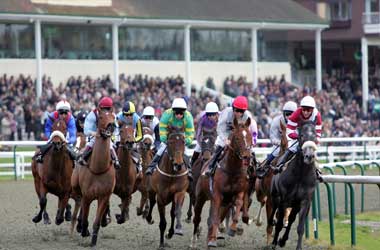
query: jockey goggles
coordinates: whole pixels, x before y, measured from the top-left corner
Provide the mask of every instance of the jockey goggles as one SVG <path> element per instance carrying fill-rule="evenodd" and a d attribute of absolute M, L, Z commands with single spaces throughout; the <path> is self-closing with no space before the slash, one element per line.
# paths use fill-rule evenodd
<path fill-rule="evenodd" d="M 57 112 L 61 115 L 66 114 L 67 115 L 69 111 L 65 110 L 60 110 Z"/>
<path fill-rule="evenodd" d="M 302 111 L 311 112 L 313 111 L 313 107 L 302 107 Z"/>
<path fill-rule="evenodd" d="M 209 117 L 215 116 L 219 113 L 215 112 L 209 112 L 211 113 L 206 113 L 206 116 Z"/>
<path fill-rule="evenodd" d="M 146 116 L 145 114 L 144 119 L 152 120 L 153 118 L 153 116 L 147 115 Z"/>
<path fill-rule="evenodd" d="M 173 110 L 176 116 L 177 115 L 184 115 L 185 109 L 173 109 Z"/>
<path fill-rule="evenodd" d="M 123 115 L 127 117 L 133 116 L 133 113 L 129 112 L 123 112 Z"/>
<path fill-rule="evenodd" d="M 100 110 L 105 111 L 111 111 L 112 109 L 112 107 L 100 107 Z"/>
<path fill-rule="evenodd" d="M 233 108 L 233 111 L 239 113 L 243 113 L 246 111 L 243 109 Z"/>
<path fill-rule="evenodd" d="M 287 117 L 289 116 L 294 112 L 290 111 L 284 111 L 283 114 Z"/>

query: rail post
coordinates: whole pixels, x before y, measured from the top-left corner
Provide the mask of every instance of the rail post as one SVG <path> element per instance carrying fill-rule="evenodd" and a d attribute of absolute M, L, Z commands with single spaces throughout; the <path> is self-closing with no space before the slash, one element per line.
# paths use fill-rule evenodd
<path fill-rule="evenodd" d="M 328 206 L 329 218 L 330 236 L 330 243 L 333 247 L 335 244 L 335 240 L 334 223 L 333 205 L 332 191 L 329 183 L 325 182 L 324 183 L 325 185 L 327 190 L 328 200 Z"/>
<path fill-rule="evenodd" d="M 336 214 L 336 202 L 335 183 L 332 183 L 332 190 L 333 206 L 333 215 L 335 218 Z M 335 175 L 333 168 L 328 166 L 326 166 L 322 167 L 327 170 L 333 175 Z"/>
<path fill-rule="evenodd" d="M 364 210 L 364 184 L 361 184 L 361 211 L 363 214 Z M 361 174 L 363 177 L 364 175 L 364 169 L 363 165 L 355 162 L 354 165 L 358 166 L 360 168 Z"/>
<path fill-rule="evenodd" d="M 17 182 L 18 179 L 17 167 L 16 156 L 16 151 L 17 145 L 14 145 L 13 148 L 13 155 L 14 171 L 14 177 Z"/>
<path fill-rule="evenodd" d="M 353 185 L 350 183 L 348 183 L 348 185 L 350 189 L 350 193 L 351 211 L 351 246 L 355 246 L 356 244 L 356 223 L 355 206 L 355 195 Z"/>
<path fill-rule="evenodd" d="M 345 196 L 344 195 L 345 199 L 345 214 L 348 215 L 348 186 L 345 182 L 344 186 Z M 346 171 L 345 167 L 342 167 L 344 166 L 338 164 L 337 166 L 336 164 L 336 167 L 341 169 L 343 170 L 343 174 L 346 176 L 347 175 L 347 171 Z"/>

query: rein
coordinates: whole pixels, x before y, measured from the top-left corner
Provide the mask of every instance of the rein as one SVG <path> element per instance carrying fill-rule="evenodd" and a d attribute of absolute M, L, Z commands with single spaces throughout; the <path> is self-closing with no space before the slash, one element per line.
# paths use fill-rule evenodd
<path fill-rule="evenodd" d="M 170 174 L 165 172 L 159 168 L 159 167 L 158 165 L 157 169 L 159 173 L 167 177 L 173 178 L 180 177 L 184 176 L 188 174 L 188 169 L 182 173 L 178 174 Z"/>

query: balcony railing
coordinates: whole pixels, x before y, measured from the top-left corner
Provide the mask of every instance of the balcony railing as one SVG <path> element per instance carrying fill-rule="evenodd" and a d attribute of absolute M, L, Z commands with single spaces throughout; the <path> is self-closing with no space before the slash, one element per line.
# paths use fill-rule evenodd
<path fill-rule="evenodd" d="M 362 20 L 363 24 L 380 24 L 380 12 L 372 12 L 370 13 L 363 13 L 363 15 Z"/>

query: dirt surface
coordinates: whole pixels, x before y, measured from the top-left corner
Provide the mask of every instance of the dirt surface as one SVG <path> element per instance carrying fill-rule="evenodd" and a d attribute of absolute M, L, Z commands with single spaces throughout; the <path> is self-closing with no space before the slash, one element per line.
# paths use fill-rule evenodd
<path fill-rule="evenodd" d="M 76 233 L 73 238 L 69 234 L 69 223 L 67 222 L 59 226 L 54 225 L 55 214 L 57 207 L 57 198 L 49 193 L 47 209 L 53 223 L 51 225 L 35 224 L 31 220 L 38 210 L 38 202 L 32 181 L 1 181 L 0 186 L 0 249 L 18 250 L 29 249 L 49 250 L 78 249 L 89 249 L 90 238 L 82 238 Z M 101 228 L 98 241 L 98 249 L 113 249 L 117 250 L 126 249 L 157 249 L 159 244 L 158 212 L 154 208 L 154 225 L 149 225 L 140 217 L 136 216 L 135 208 L 140 198 L 140 194 L 136 193 L 133 197 L 129 221 L 122 225 L 115 223 L 114 214 L 118 212 L 119 199 L 113 195 L 111 202 L 112 223 L 105 228 Z M 265 243 L 265 231 L 264 226 L 259 228 L 255 224 L 248 226 L 243 224 L 244 234 L 233 238 L 228 237 L 218 249 L 264 249 Z M 184 222 L 184 236 L 175 236 L 170 240 L 165 241 L 169 244 L 168 250 L 188 249 L 190 242 L 193 226 Z M 369 188 L 366 188 L 365 210 L 380 210 L 379 189 L 374 185 Z M 201 224 L 203 229 L 198 249 L 205 249 L 206 225 L 207 205 L 204 209 Z M 295 249 L 297 235 L 294 226 L 286 247 L 281 249 Z M 344 207 L 342 200 L 343 185 L 337 185 L 338 211 L 343 211 Z M 325 188 L 321 184 L 322 211 L 327 211 L 325 200 Z M 256 216 L 258 203 L 256 201 L 250 211 L 250 217 Z M 90 232 L 94 217 L 95 203 L 91 206 L 90 223 Z M 304 249 L 327 249 L 320 246 L 305 246 Z M 182 219 L 184 219 L 187 209 L 188 198 L 186 198 Z M 323 212 L 324 219 L 327 219 L 327 214 Z M 167 206 L 167 215 L 170 208 Z M 359 187 L 357 187 L 357 193 L 359 193 Z M 357 201 L 360 200 L 357 194 Z"/>

